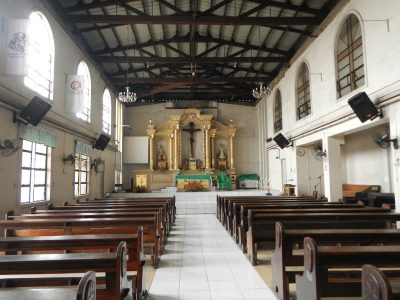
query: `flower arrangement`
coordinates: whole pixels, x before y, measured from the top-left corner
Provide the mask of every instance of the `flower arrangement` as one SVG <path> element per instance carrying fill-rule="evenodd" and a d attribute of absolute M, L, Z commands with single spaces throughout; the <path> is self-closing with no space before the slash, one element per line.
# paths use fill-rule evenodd
<path fill-rule="evenodd" d="M 146 193 L 148 192 L 146 187 L 142 185 L 138 186 L 135 187 L 135 192 L 138 193 Z"/>
<path fill-rule="evenodd" d="M 184 185 L 184 190 L 187 191 L 194 192 L 201 191 L 203 190 L 203 186 L 200 182 L 191 180 Z"/>

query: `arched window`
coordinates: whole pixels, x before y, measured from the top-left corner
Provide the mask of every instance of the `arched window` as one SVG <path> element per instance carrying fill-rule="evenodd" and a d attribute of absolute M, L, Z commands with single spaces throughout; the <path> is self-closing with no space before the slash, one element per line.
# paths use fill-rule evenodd
<path fill-rule="evenodd" d="M 281 94 L 279 88 L 276 92 L 274 104 L 274 116 L 273 121 L 274 119 L 274 131 L 275 133 L 281 130 L 282 130 L 282 107 Z"/>
<path fill-rule="evenodd" d="M 309 71 L 307 65 L 304 61 L 300 67 L 297 78 L 296 87 L 297 102 L 296 115 L 297 121 L 307 116 L 311 113 L 311 103 L 310 92 Z"/>
<path fill-rule="evenodd" d="M 361 26 L 358 18 L 353 13 L 347 17 L 340 30 L 338 38 L 336 51 L 337 75 L 337 92 L 339 98 L 364 85 L 365 80 L 363 56 L 363 47 Z"/>
<path fill-rule="evenodd" d="M 27 59 L 27 73 L 24 79 L 24 84 L 31 89 L 35 91 L 42 96 L 47 98 L 53 101 L 54 70 L 54 41 L 52 32 L 49 24 L 45 16 L 40 12 L 36 11 L 31 13 L 29 17 L 28 37 L 28 46 L 27 50 L 28 54 Z"/>
<path fill-rule="evenodd" d="M 81 75 L 86 76 L 84 81 L 83 79 L 84 93 L 84 111 L 80 113 L 77 113 L 77 117 L 89 123 L 90 123 L 91 103 L 91 80 L 88 66 L 87 65 L 84 61 L 81 61 L 78 66 L 77 75 Z"/>
<path fill-rule="evenodd" d="M 108 89 L 105 89 L 103 95 L 103 132 L 107 133 L 107 134 L 111 135 L 111 97 L 110 93 Z"/>

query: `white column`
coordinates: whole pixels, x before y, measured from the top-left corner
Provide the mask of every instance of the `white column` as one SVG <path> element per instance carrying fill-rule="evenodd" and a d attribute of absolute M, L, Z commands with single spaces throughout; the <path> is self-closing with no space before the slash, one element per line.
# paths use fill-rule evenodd
<path fill-rule="evenodd" d="M 330 202 L 339 200 L 343 198 L 342 193 L 342 179 L 341 156 L 341 152 L 340 145 L 345 143 L 343 138 L 329 137 L 323 137 L 322 142 L 323 148 L 327 154 L 323 159 L 323 168 L 325 196 L 327 197 Z"/>
<path fill-rule="evenodd" d="M 392 164 L 391 169 L 391 188 L 395 195 L 395 203 L 396 211 L 400 213 L 400 149 L 394 149 L 391 142 L 391 152 L 390 150 Z M 397 138 L 400 144 L 400 103 L 395 103 L 389 107 L 390 133 L 390 138 L 392 139 Z M 399 221 L 397 227 L 400 228 L 400 223 Z"/>

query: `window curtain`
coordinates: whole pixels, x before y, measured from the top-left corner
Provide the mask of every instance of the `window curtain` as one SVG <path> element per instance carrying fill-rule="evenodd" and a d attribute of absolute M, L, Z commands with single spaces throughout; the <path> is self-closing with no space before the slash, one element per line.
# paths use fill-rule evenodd
<path fill-rule="evenodd" d="M 20 122 L 19 127 L 19 138 L 32 142 L 45 145 L 46 146 L 50 147 L 55 148 L 57 143 L 56 136 L 55 134 L 49 131 L 39 127 L 34 127 L 30 125 L 26 125 Z"/>
<path fill-rule="evenodd" d="M 80 141 L 76 141 L 76 147 L 75 151 L 78 153 L 88 156 L 92 158 L 93 156 L 93 149 L 91 145 L 79 142 Z"/>

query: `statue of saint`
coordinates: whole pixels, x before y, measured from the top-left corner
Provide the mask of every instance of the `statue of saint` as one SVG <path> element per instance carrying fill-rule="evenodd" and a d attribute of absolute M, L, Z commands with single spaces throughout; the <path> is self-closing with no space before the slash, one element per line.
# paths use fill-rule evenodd
<path fill-rule="evenodd" d="M 221 143 L 219 146 L 218 159 L 221 160 L 226 160 L 226 156 L 223 145 Z"/>
<path fill-rule="evenodd" d="M 165 151 L 162 145 L 159 145 L 158 157 L 158 161 L 164 161 L 166 160 L 166 156 Z"/>

